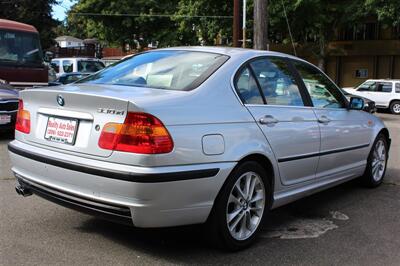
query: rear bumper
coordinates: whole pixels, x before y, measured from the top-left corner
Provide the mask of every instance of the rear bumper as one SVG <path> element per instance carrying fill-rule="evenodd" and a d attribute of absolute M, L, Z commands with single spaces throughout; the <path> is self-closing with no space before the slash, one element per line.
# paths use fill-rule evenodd
<path fill-rule="evenodd" d="M 214 200 L 227 177 L 235 165 L 235 162 L 161 167 L 139 167 L 112 163 L 54 152 L 15 140 L 9 144 L 10 157 L 13 165 L 12 170 L 21 184 L 30 187 L 33 193 L 62 205 L 88 213 L 98 215 L 115 220 L 129 221 L 138 227 L 161 227 L 200 223 L 205 222 L 211 210 Z M 116 214 L 113 210 L 118 210 Z"/>

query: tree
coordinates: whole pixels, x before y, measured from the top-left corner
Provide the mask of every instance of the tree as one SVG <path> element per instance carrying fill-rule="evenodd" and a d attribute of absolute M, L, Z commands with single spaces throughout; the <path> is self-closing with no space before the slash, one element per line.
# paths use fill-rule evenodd
<path fill-rule="evenodd" d="M 149 14 L 168 14 L 173 12 L 178 0 L 170 0 L 170 2 L 150 0 L 137 0 L 133 1 L 129 0 L 115 0 L 111 1 L 107 0 L 81 0 L 70 9 L 67 18 L 67 29 L 71 35 L 82 38 L 97 38 L 111 45 L 118 46 L 122 46 L 127 43 L 133 44 L 136 41 L 147 43 L 152 41 L 168 39 L 168 35 L 174 34 L 174 24 L 169 17 L 159 17 L 145 16 Z"/>
<path fill-rule="evenodd" d="M 144 45 L 153 41 L 158 41 L 160 46 L 193 45 L 203 44 L 213 45 L 217 39 L 230 39 L 232 23 L 231 19 L 217 16 L 231 16 L 233 7 L 230 2 L 223 0 L 197 0 L 172 0 L 168 1 L 142 0 L 81 0 L 68 11 L 67 24 L 67 30 L 71 35 L 82 38 L 90 38 L 95 37 L 102 41 L 114 46 L 121 46 L 125 44 L 139 41 Z"/>
<path fill-rule="evenodd" d="M 375 15 L 378 19 L 380 21 L 387 24 L 391 25 L 396 26 L 400 25 L 400 4 L 398 0 L 365 0 L 364 8 L 359 13 L 360 17 L 368 15 Z"/>
<path fill-rule="evenodd" d="M 226 16 L 230 16 L 233 12 L 233 1 L 219 0 L 180 0 L 176 10 L 175 15 L 172 19 L 178 23 L 178 37 L 180 44 L 187 45 L 196 45 L 200 44 L 207 45 L 214 45 L 217 38 L 225 40 L 231 39 L 232 33 L 232 18 L 226 18 Z"/>
<path fill-rule="evenodd" d="M 58 0 L 20 0 L 18 1 L 4 1 L 0 2 L 0 18 L 4 18 L 32 25 L 39 31 L 41 42 L 43 48 L 47 48 L 51 46 L 54 42 L 55 35 L 54 30 L 58 23 L 57 21 L 53 19 L 51 14 L 52 6 L 56 4 Z"/>
<path fill-rule="evenodd" d="M 253 30 L 253 49 L 267 50 L 268 40 L 268 0 L 254 0 L 254 16 L 253 21 L 254 19 Z"/>
<path fill-rule="evenodd" d="M 298 45 L 311 51 L 318 60 L 318 65 L 323 71 L 325 68 L 325 63 L 328 56 L 328 44 L 336 38 L 337 34 L 337 29 L 348 25 L 354 23 L 360 19 L 355 14 L 364 0 L 355 0 L 351 1 L 343 0 L 298 0 L 294 1 L 290 0 L 272 1 L 270 7 L 271 28 L 273 28 L 273 33 L 279 34 L 281 32 L 289 33 L 283 8 L 285 6 L 288 19 L 293 35 L 293 40 Z M 282 42 L 291 42 L 289 34 L 284 34 Z"/>

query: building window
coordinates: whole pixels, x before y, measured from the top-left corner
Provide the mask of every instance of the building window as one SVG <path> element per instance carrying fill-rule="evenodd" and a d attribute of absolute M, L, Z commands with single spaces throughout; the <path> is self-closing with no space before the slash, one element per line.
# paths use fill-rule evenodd
<path fill-rule="evenodd" d="M 348 40 L 346 41 L 355 40 L 375 40 L 377 36 L 376 35 L 376 30 L 377 24 L 375 23 L 366 23 L 362 24 L 358 24 L 345 28 L 339 32 L 339 40 Z"/>
<path fill-rule="evenodd" d="M 368 69 L 357 69 L 355 72 L 355 77 L 358 78 L 368 78 Z"/>

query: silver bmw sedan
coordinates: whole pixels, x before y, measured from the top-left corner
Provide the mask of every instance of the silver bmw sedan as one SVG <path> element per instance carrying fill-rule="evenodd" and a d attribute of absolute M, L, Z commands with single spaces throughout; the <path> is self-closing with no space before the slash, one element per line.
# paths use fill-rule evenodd
<path fill-rule="evenodd" d="M 14 173 L 17 179 L 16 192 L 24 196 L 34 194 L 68 207 L 139 227 L 164 227 L 204 223 L 213 242 L 224 248 L 236 250 L 249 246 L 255 239 L 270 210 L 311 194 L 358 177 L 366 186 L 375 187 L 381 184 L 385 174 L 390 144 L 389 132 L 380 119 L 362 110 L 364 105 L 363 99 L 354 97 L 349 101 L 329 78 L 313 65 L 293 56 L 272 52 L 230 48 L 196 47 L 183 47 L 149 51 L 130 57 L 78 82 L 64 86 L 25 90 L 21 92 L 16 127 L 16 139 L 8 145 Z"/>

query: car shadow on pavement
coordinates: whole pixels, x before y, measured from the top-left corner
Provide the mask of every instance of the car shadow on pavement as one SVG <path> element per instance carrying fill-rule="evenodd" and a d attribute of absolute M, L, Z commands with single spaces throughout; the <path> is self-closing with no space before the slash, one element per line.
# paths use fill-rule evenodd
<path fill-rule="evenodd" d="M 112 241 L 121 244 L 127 248 L 167 260 L 172 263 L 212 263 L 216 255 L 219 259 L 224 258 L 224 263 L 235 262 L 236 256 L 240 256 L 241 252 L 234 254 L 218 250 L 211 245 L 207 239 L 207 233 L 202 225 L 155 229 L 142 229 L 116 224 L 95 218 L 90 218 L 80 225 L 77 229 L 82 232 L 99 234 Z M 291 219 L 306 218 L 327 217 L 332 209 L 339 208 L 346 205 L 350 202 L 354 203 L 354 198 L 363 198 L 367 196 L 369 189 L 362 188 L 357 180 L 354 180 L 338 186 L 305 198 L 272 211 L 264 228 L 273 228 L 282 223 L 290 222 Z M 273 245 L 269 246 L 268 242 L 276 241 L 272 238 L 267 239 L 261 238 L 250 249 L 261 248 L 266 252 L 270 251 L 273 255 Z"/>

